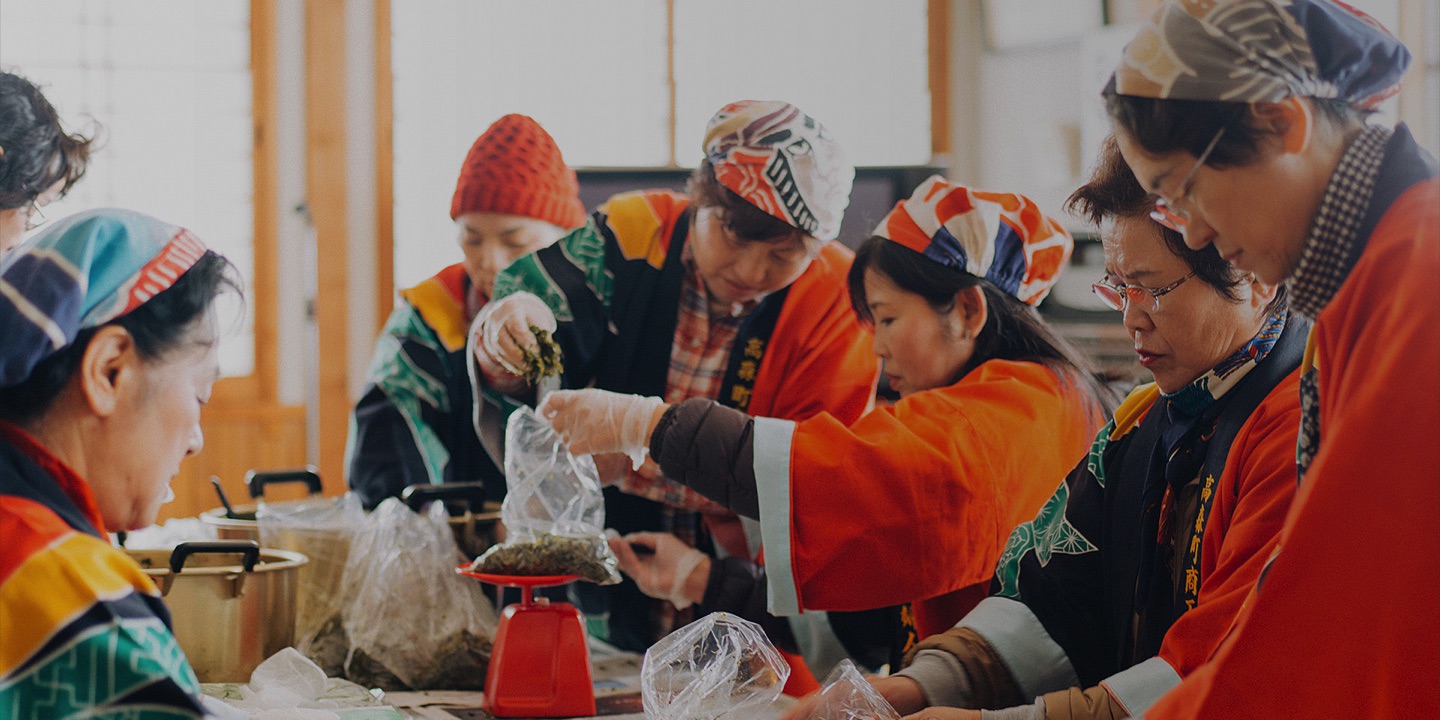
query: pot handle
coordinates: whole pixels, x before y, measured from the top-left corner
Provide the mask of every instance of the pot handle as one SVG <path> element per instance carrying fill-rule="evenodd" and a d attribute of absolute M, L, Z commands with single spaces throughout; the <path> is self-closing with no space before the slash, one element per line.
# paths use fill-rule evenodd
<path fill-rule="evenodd" d="M 458 482 L 433 485 L 411 485 L 404 488 L 400 497 L 408 507 L 417 512 L 429 501 L 455 499 L 468 501 L 468 509 L 472 512 L 482 512 L 486 498 L 484 484 L 479 482 Z"/>
<path fill-rule="evenodd" d="M 305 483 L 311 496 L 321 494 L 323 489 L 319 475 L 314 465 L 301 468 L 270 471 L 261 471 L 251 470 L 246 474 L 245 481 L 252 499 L 263 497 L 265 485 L 285 483 Z"/>
<path fill-rule="evenodd" d="M 238 553 L 242 554 L 241 568 L 247 573 L 252 572 L 259 560 L 260 550 L 259 544 L 254 541 L 228 541 L 192 541 L 178 543 L 171 554 L 169 564 L 171 572 L 176 575 L 180 574 L 187 559 L 194 554 L 211 554 Z"/>

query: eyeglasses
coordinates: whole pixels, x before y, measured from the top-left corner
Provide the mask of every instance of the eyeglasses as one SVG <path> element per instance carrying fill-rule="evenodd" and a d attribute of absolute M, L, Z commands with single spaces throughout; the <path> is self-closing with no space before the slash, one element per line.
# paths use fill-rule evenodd
<path fill-rule="evenodd" d="M 1150 288 L 1138 285 L 1112 284 L 1104 280 L 1091 285 L 1092 291 L 1111 309 L 1125 311 L 1131 302 L 1137 303 L 1137 307 L 1147 312 L 1157 312 L 1160 308 L 1160 298 L 1172 292 L 1197 273 L 1192 271 L 1173 283 L 1159 288 Z"/>
<path fill-rule="evenodd" d="M 1188 212 L 1172 206 L 1176 202 L 1182 200 L 1188 196 L 1198 171 L 1205 163 L 1225 131 L 1227 126 L 1222 125 L 1203 151 L 1193 166 L 1182 181 L 1174 200 L 1168 200 L 1163 197 L 1157 197 L 1154 209 L 1150 213 L 1150 218 L 1163 226 L 1180 233 L 1186 232 L 1188 221 Z"/>
<path fill-rule="evenodd" d="M 35 198 L 31 198 L 29 205 L 26 211 L 26 224 L 25 228 L 26 232 L 33 230 L 44 224 L 47 220 Z"/>

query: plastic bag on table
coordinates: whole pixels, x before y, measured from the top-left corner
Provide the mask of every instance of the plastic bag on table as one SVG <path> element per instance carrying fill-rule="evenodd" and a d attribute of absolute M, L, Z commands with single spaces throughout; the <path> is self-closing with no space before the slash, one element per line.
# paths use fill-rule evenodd
<path fill-rule="evenodd" d="M 722 717 L 746 717 L 746 710 L 772 704 L 778 699 L 790 674 L 790 667 L 757 624 L 731 614 L 721 612 L 710 614 L 675 631 L 655 643 L 645 654 L 641 670 L 641 694 L 646 717 L 658 720 L 709 720 Z"/>
<path fill-rule="evenodd" d="M 297 573 L 295 647 L 318 665 L 330 676 L 340 676 L 348 646 L 341 624 L 342 601 L 341 586 L 354 530 L 363 525 L 366 516 L 360 499 L 350 492 L 338 499 L 322 498 L 274 503 L 261 502 L 255 513 L 262 547 L 291 550 L 305 555 L 309 560 Z"/>
<path fill-rule="evenodd" d="M 343 626 L 351 646 L 345 665 L 345 677 L 360 684 L 390 690 L 483 690 L 497 616 L 479 584 L 454 573 L 461 558 L 442 503 L 433 503 L 425 513 L 414 513 L 400 499 L 388 498 L 369 515 L 353 539 L 343 581 Z"/>
<path fill-rule="evenodd" d="M 804 717 L 808 720 L 899 720 L 900 715 L 859 671 L 851 660 L 846 658 L 827 677 L 822 688 L 812 700 L 809 713 Z"/>
<path fill-rule="evenodd" d="M 471 571 L 490 574 L 538 576 L 573 575 L 604 585 L 620 582 L 618 563 L 604 535 L 604 501 L 596 467 L 590 456 L 577 457 L 568 452 L 563 441 L 551 426 L 528 406 L 513 411 L 507 422 L 505 468 L 508 492 L 501 509 L 501 519 L 506 529 L 506 541 L 489 549 L 472 563 Z"/>

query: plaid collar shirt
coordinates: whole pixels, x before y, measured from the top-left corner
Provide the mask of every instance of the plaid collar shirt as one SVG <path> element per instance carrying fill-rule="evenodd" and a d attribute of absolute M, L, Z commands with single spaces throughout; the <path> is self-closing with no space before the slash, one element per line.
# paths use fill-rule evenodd
<path fill-rule="evenodd" d="M 722 387 L 732 348 L 742 322 L 758 303 L 753 302 L 728 311 L 711 303 L 702 279 L 687 245 L 683 258 L 685 271 L 664 399 L 666 403 L 675 404 L 694 397 L 717 398 Z M 639 470 L 633 471 L 619 484 L 623 491 L 681 509 L 709 512 L 729 512 L 690 489 L 664 477 L 656 463 L 648 457 Z"/>

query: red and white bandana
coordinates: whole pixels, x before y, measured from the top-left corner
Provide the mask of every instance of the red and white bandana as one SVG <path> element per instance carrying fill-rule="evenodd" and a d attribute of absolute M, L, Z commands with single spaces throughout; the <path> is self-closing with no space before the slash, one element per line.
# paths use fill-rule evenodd
<path fill-rule="evenodd" d="M 702 147 L 721 184 L 765 212 L 824 242 L 837 237 L 853 184 L 854 170 L 837 144 L 820 123 L 791 104 L 779 101 L 744 100 L 725 105 L 709 120 Z"/>

